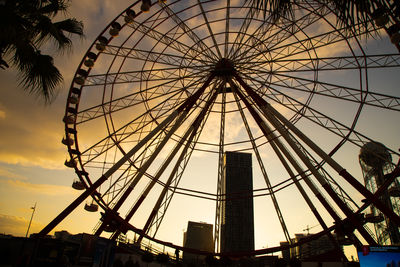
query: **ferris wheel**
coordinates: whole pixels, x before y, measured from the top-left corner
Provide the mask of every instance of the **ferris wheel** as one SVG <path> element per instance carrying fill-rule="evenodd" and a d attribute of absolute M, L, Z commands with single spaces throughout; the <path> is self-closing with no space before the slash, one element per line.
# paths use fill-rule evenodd
<path fill-rule="evenodd" d="M 355 178 L 348 170 L 347 151 L 358 151 L 363 145 L 382 137 L 369 132 L 362 118 L 371 111 L 382 124 L 386 118 L 398 118 L 400 95 L 384 82 L 376 89 L 370 77 L 400 67 L 400 54 L 371 51 L 364 39 L 370 32 L 356 34 L 348 29 L 337 28 L 330 7 L 311 1 L 299 2 L 294 8 L 295 17 L 283 17 L 273 23 L 266 17 L 234 0 L 216 1 L 136 1 L 113 20 L 100 34 L 90 47 L 78 67 L 69 93 L 64 120 L 66 133 L 62 142 L 67 146 L 70 158 L 64 164 L 75 169 L 77 176 L 72 187 L 84 192 L 43 231 L 49 230 L 90 196 L 84 208 L 89 212 L 99 212 L 99 224 L 94 226 L 96 235 L 107 233 L 113 239 L 131 230 L 137 233 L 140 241 L 144 238 L 165 242 L 162 232 L 165 224 L 171 232 L 172 221 L 182 218 L 188 220 L 197 213 L 213 220 L 216 245 L 219 237 L 221 221 L 221 204 L 224 200 L 221 187 L 225 152 L 243 152 L 252 154 L 254 187 L 251 197 L 256 205 L 254 217 L 268 215 L 268 225 L 257 225 L 279 233 L 281 240 L 290 241 L 295 232 L 292 216 L 298 212 L 313 221 L 300 225 L 319 225 L 321 233 L 331 236 L 334 229 L 353 243 L 377 244 L 361 215 L 371 203 L 382 212 L 400 225 L 400 217 L 383 204 L 363 186 L 361 177 Z M 397 145 L 393 141 L 387 148 L 394 162 L 398 157 Z M 381 129 L 381 133 L 399 130 L 397 121 L 387 121 L 388 128 Z M 248 253 L 266 253 L 265 249 Z"/>

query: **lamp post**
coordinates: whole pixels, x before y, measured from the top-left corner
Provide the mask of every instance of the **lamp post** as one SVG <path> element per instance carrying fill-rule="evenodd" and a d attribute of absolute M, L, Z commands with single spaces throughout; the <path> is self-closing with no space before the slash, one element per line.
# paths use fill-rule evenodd
<path fill-rule="evenodd" d="M 29 230 L 31 225 L 34 214 L 36 209 L 36 203 L 37 205 L 36 201 L 35 204 L 32 208 L 31 206 L 32 212 L 32 213 L 29 223 L 28 228 L 26 233 L 26 237 L 28 237 Z"/>

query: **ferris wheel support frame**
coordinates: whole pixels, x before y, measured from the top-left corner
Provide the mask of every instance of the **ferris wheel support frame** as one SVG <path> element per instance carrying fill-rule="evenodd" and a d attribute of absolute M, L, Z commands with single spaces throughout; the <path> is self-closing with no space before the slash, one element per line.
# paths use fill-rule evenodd
<path fill-rule="evenodd" d="M 134 181 L 124 193 L 118 201 L 114 208 L 109 210 L 109 214 L 116 214 L 118 210 L 126 199 L 130 194 L 135 186 L 143 175 L 147 169 L 169 139 L 169 138 L 175 131 L 180 125 L 193 106 L 204 91 L 211 82 L 215 76 L 215 73 L 211 72 L 207 79 L 202 86 L 193 94 L 189 97 L 173 112 L 159 125 L 151 132 L 151 136 L 147 135 L 141 142 L 142 144 L 143 140 L 148 140 L 155 135 L 154 130 L 158 132 L 164 128 L 167 124 L 171 122 L 178 116 L 177 120 L 172 128 L 167 135 L 160 144 L 150 158 L 141 169 L 136 176 Z M 107 225 L 110 221 L 112 217 L 105 216 L 102 223 L 98 229 L 96 230 L 95 235 L 99 236 L 104 230 Z M 133 153 L 129 153 L 129 158 L 135 154 Z"/>
<path fill-rule="evenodd" d="M 322 218 L 295 177 L 295 175 L 284 158 L 281 153 L 282 152 L 287 159 L 292 165 L 300 175 L 307 185 L 311 190 L 327 211 L 334 220 L 337 225 L 341 225 L 342 221 L 338 214 L 335 211 L 314 184 L 305 173 L 305 172 L 282 143 L 276 136 L 273 132 L 263 120 L 246 98 L 240 91 L 232 81 L 230 85 L 234 87 L 238 95 L 245 104 L 251 114 L 270 143 L 275 152 L 278 156 L 288 172 L 291 176 L 302 195 L 314 214 L 321 225 L 325 231 L 326 225 Z M 353 233 L 349 233 L 354 241 L 359 245 L 362 244 Z M 373 238 L 369 238 L 370 242 L 374 244 Z M 369 234 L 366 234 L 368 239 Z"/>
<path fill-rule="evenodd" d="M 233 94 L 237 103 L 241 117 L 246 129 L 250 141 L 258 162 L 261 171 L 267 186 L 270 195 L 275 209 L 283 231 L 287 242 L 292 243 L 289 232 L 288 230 L 280 208 L 274 192 L 272 189 L 272 185 L 268 176 L 258 148 L 255 142 L 254 137 L 250 129 L 250 127 L 239 101 L 238 97 L 235 89 L 234 94 Z"/>
<path fill-rule="evenodd" d="M 145 137 L 139 142 L 127 153 L 117 162 L 109 169 L 94 183 L 88 188 L 69 205 L 54 219 L 45 227 L 40 231 L 38 235 L 42 237 L 48 234 L 52 230 L 74 210 L 88 197 L 96 192 L 97 188 L 98 188 L 116 171 L 127 161 L 158 132 L 178 115 L 177 111 L 172 113 L 162 122 Z"/>
<path fill-rule="evenodd" d="M 148 194 L 171 162 L 180 149 L 187 138 L 189 137 L 188 143 L 190 144 L 195 135 L 197 130 L 205 116 L 209 108 L 212 104 L 217 96 L 217 92 L 214 92 L 196 119 L 189 128 L 170 154 L 156 174 L 152 180 L 133 207 L 125 217 L 125 221 L 129 221 L 137 210 Z M 113 233 L 111 239 L 115 240 L 118 236 L 121 231 L 117 231 Z M 169 140 L 171 136 L 174 131 L 171 129 L 169 134 L 165 137 L 165 143 Z M 169 189 L 169 182 L 167 182 L 164 189 Z M 142 168 L 151 160 L 149 159 Z M 172 178 L 175 174 L 175 172 L 172 172 Z M 187 115 L 184 113 L 182 119 Z M 182 162 L 178 161 L 177 163 L 178 165 Z M 163 198 L 163 193 L 159 196 Z M 148 229 L 143 229 L 144 233 Z M 155 210 L 158 210 L 157 204 Z M 153 219 L 150 215 L 151 220 Z"/>
<path fill-rule="evenodd" d="M 69 205 L 57 216 L 46 226 L 38 233 L 38 237 L 42 237 L 46 235 L 52 230 L 74 210 L 88 197 L 96 192 L 97 188 L 100 186 L 115 172 L 138 151 L 142 147 L 157 133 L 165 127 L 169 123 L 175 119 L 180 113 L 186 109 L 191 108 L 199 97 L 215 76 L 215 73 L 212 72 L 201 88 L 191 96 L 187 98 L 185 102 L 180 106 L 158 125 L 147 135 L 140 141 L 128 152 L 99 178 L 99 179 L 88 188 Z"/>
<path fill-rule="evenodd" d="M 272 141 L 271 144 L 278 157 L 285 167 L 289 175 L 298 189 L 300 193 L 310 208 L 317 220 L 320 224 L 324 231 L 326 231 L 328 237 L 337 252 L 339 252 L 343 260 L 347 259 L 343 251 L 341 250 L 337 240 L 333 236 L 331 232 L 329 231 L 327 226 L 306 193 L 289 166 L 283 158 L 279 150 L 278 150 Z M 236 93 L 238 91 L 234 88 L 234 96 L 238 104 L 242 119 L 246 127 L 249 137 L 252 142 L 253 150 L 254 150 L 265 180 L 269 188 L 271 188 L 271 185 L 267 176 L 265 168 L 263 164 L 257 147 L 252 136 L 247 120 L 243 111 L 240 106 L 239 100 Z M 288 232 L 287 228 L 275 196 L 274 192 L 270 189 L 270 194 L 272 198 L 273 202 L 275 208 L 283 230 L 289 244 L 293 243 Z"/>
<path fill-rule="evenodd" d="M 254 91 L 254 90 L 243 81 L 239 75 L 235 74 L 235 77 L 238 81 L 243 87 L 249 95 L 251 95 L 256 103 L 264 110 L 264 114 L 269 117 L 268 113 L 272 114 L 282 122 L 286 126 L 291 130 L 303 141 L 312 149 L 335 170 L 351 185 L 360 193 L 367 199 L 371 199 L 371 202 L 388 217 L 392 220 L 398 225 L 400 225 L 400 217 L 391 210 L 386 207 L 379 199 L 375 199 L 372 193 L 368 190 L 353 176 L 345 169 L 341 166 L 331 157 L 327 154 L 320 148 L 310 139 L 306 136 L 289 121 L 280 114 L 268 103 L 258 95 Z"/>

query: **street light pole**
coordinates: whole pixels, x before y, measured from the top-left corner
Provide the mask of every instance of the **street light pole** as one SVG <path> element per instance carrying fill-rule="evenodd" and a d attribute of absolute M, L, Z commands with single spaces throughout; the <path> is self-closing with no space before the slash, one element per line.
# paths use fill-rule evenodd
<path fill-rule="evenodd" d="M 36 203 L 37 205 L 36 201 L 35 204 L 32 208 L 31 206 L 32 211 L 33 209 L 32 213 L 28 227 L 26 234 L 25 238 L 26 237 L 28 237 L 29 230 L 31 225 L 34 214 L 36 209 Z"/>

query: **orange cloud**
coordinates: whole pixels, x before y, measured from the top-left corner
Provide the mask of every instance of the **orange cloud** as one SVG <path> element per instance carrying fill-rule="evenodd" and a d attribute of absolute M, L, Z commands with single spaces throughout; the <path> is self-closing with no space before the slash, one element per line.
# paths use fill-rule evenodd
<path fill-rule="evenodd" d="M 41 195 L 55 196 L 70 195 L 75 195 L 76 191 L 74 191 L 71 187 L 65 186 L 46 184 L 35 184 L 18 180 L 0 180 L 0 184 L 2 184 L 2 186 L 10 187 L 12 190 L 23 191 L 27 193 L 31 193 Z"/>
<path fill-rule="evenodd" d="M 0 233 L 9 234 L 17 236 L 25 236 L 28 227 L 29 221 L 29 220 L 23 217 L 8 215 L 0 214 Z M 43 225 L 39 223 L 38 223 L 33 220 L 31 224 L 30 230 L 29 233 L 32 233 L 40 231 L 43 227 Z"/>

